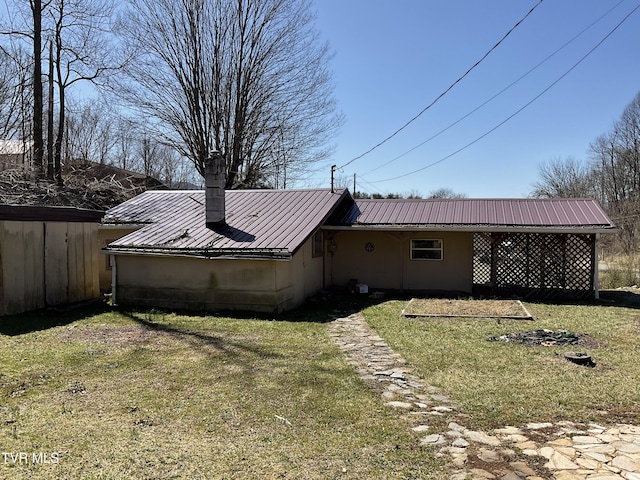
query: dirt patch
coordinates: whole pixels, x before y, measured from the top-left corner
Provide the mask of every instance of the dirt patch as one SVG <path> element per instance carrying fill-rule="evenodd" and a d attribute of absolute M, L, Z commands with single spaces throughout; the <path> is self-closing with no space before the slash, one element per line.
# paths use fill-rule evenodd
<path fill-rule="evenodd" d="M 402 313 L 404 316 L 413 317 L 461 317 L 484 318 L 502 318 L 525 319 L 531 320 L 534 319 L 519 300 L 475 300 L 471 299 L 467 300 L 455 299 L 421 299 L 413 298 L 407 305 Z"/>

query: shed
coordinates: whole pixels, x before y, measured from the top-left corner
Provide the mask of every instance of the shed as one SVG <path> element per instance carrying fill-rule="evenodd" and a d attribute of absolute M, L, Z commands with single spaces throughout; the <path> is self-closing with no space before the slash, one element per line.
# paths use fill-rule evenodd
<path fill-rule="evenodd" d="M 352 201 L 348 191 L 332 192 L 328 189 L 296 190 L 249 190 L 225 191 L 219 188 L 220 199 L 213 199 L 204 191 L 148 191 L 108 211 L 102 225 L 107 235 L 132 230 L 129 234 L 110 242 L 103 250 L 110 257 L 113 302 L 118 304 L 204 310 L 238 309 L 271 312 L 279 312 L 296 307 L 323 288 L 324 250 L 320 228 L 343 201 Z"/>
<path fill-rule="evenodd" d="M 13 314 L 53 306 L 88 300 L 99 297 L 98 274 L 98 226 L 104 213 L 100 211 L 62 207 L 0 205 L 0 315 Z"/>

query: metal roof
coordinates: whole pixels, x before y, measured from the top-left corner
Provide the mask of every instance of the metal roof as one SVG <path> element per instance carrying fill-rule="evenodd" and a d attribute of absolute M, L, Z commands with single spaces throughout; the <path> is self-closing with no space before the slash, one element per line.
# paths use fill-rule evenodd
<path fill-rule="evenodd" d="M 616 228 L 599 204 L 593 199 L 550 198 L 552 199 L 408 199 L 356 200 L 349 210 L 330 218 L 330 224 L 335 226 L 377 228 L 391 227 L 398 228 L 408 228 L 412 227 L 446 229 L 473 229 L 477 231 L 485 231 L 507 229 L 558 231 L 574 231 L 595 232 L 608 231 Z"/>
<path fill-rule="evenodd" d="M 0 155 L 22 155 L 26 153 L 32 146 L 33 142 L 27 142 L 20 140 L 14 140 L 0 139 Z"/>
<path fill-rule="evenodd" d="M 205 212 L 205 191 L 148 191 L 106 212 L 103 224 L 143 224 L 142 228 L 109 244 L 105 250 L 110 251 L 204 256 L 237 255 L 265 258 L 289 258 L 320 227 L 343 199 L 350 198 L 347 190 L 333 194 L 329 189 L 309 190 L 231 190 L 225 192 L 225 212 L 226 224 L 213 230 L 206 227 Z"/>
<path fill-rule="evenodd" d="M 418 229 L 441 230 L 574 232 L 595 233 L 615 230 L 615 226 L 597 202 L 592 199 L 415 199 L 353 200 L 347 190 L 334 193 L 327 189 L 304 190 L 233 190 L 225 192 L 225 225 L 211 230 L 205 225 L 205 191 L 148 191 L 107 211 L 103 220 L 104 225 L 137 225 L 142 228 L 109 244 L 105 250 L 110 252 L 210 256 L 239 256 L 255 258 L 290 258 L 319 227 L 343 229 Z"/>

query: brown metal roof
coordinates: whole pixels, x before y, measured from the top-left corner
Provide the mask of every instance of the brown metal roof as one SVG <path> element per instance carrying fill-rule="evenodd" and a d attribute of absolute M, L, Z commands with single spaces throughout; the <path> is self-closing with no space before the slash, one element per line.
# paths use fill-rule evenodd
<path fill-rule="evenodd" d="M 233 255 L 288 258 L 321 226 L 341 201 L 350 197 L 346 190 L 334 194 L 328 189 L 309 190 L 234 190 L 225 192 L 226 224 L 214 230 L 207 228 L 205 217 L 205 195 L 203 191 L 148 191 L 108 211 L 104 220 L 104 224 L 147 224 L 138 230 L 110 244 L 106 250 L 200 255 L 204 256 Z"/>
<path fill-rule="evenodd" d="M 615 226 L 597 202 L 592 199 L 551 198 L 551 199 L 409 199 L 359 200 L 347 211 L 330 219 L 330 224 L 335 226 L 390 227 L 421 227 L 487 230 L 507 228 L 513 229 L 574 230 L 596 232 L 615 229 Z"/>

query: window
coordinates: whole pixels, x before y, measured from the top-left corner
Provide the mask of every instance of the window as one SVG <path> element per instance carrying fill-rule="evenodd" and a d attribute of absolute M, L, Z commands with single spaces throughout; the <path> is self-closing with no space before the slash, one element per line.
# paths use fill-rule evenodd
<path fill-rule="evenodd" d="M 442 260 L 443 256 L 443 242 L 439 239 L 411 239 L 411 260 Z"/>
<path fill-rule="evenodd" d="M 319 230 L 314 234 L 313 239 L 312 246 L 313 252 L 312 257 L 318 257 L 322 256 L 324 251 L 323 240 L 323 232 Z"/>

